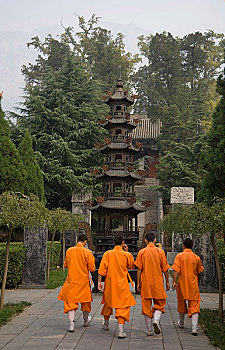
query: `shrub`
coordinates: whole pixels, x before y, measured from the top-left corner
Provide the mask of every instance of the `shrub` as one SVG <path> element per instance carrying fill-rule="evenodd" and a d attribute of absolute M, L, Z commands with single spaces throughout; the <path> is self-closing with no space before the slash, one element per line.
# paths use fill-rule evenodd
<path fill-rule="evenodd" d="M 219 261 L 221 269 L 222 278 L 223 286 L 223 291 L 225 291 L 225 245 L 223 240 L 221 239 L 222 240 L 218 240 L 217 244 L 218 252 Z"/>
<path fill-rule="evenodd" d="M 50 269 L 55 269 L 59 266 L 61 265 L 61 243 L 58 241 L 57 241 L 53 242 L 53 243 L 51 255 L 50 262 Z M 49 251 L 50 242 L 48 242 L 47 249 Z"/>
<path fill-rule="evenodd" d="M 17 242 L 15 243 L 11 243 L 10 245 L 9 258 L 9 262 L 7 278 L 6 286 L 9 288 L 16 288 L 20 283 L 22 279 L 23 268 L 25 260 L 25 254 L 26 250 L 23 246 L 23 242 Z M 0 243 L 0 285 L 2 282 L 3 275 L 4 273 L 5 261 L 5 257 L 6 243 Z"/>

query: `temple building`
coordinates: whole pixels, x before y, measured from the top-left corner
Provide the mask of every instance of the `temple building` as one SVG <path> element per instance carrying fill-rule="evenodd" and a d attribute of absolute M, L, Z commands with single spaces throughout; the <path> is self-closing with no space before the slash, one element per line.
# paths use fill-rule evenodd
<path fill-rule="evenodd" d="M 109 135 L 104 139 L 104 143 L 99 143 L 95 145 L 105 157 L 105 162 L 101 170 L 93 168 L 92 172 L 102 183 L 102 191 L 96 202 L 88 201 L 86 203 L 91 211 L 97 216 L 97 229 L 95 235 L 95 245 L 98 252 L 103 252 L 109 249 L 113 246 L 113 237 L 119 233 L 124 236 L 131 252 L 137 251 L 137 245 L 139 240 L 138 221 L 138 214 L 146 212 L 147 208 L 152 204 L 150 200 L 142 200 L 135 195 L 135 183 L 140 182 L 142 177 L 146 175 L 146 171 L 142 169 L 135 170 L 134 163 L 135 156 L 143 147 L 139 141 L 133 142 L 132 136 L 132 132 L 138 125 L 139 119 L 130 118 L 130 107 L 134 102 L 135 96 L 129 97 L 127 91 L 123 91 L 123 83 L 121 77 L 117 80 L 116 92 L 107 96 L 104 102 L 109 105 L 110 111 L 105 120 L 100 120 L 100 125 L 108 131 Z"/>

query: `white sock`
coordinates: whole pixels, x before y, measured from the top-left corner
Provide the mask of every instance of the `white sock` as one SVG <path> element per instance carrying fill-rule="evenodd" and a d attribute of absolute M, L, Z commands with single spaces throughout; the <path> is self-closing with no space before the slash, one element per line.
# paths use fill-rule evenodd
<path fill-rule="evenodd" d="M 72 322 L 74 321 L 75 311 L 76 310 L 72 310 L 68 311 L 68 313 L 69 321 Z"/>
<path fill-rule="evenodd" d="M 160 321 L 161 316 L 162 312 L 162 311 L 159 310 L 155 310 L 154 315 L 154 320 L 159 321 Z"/>
<path fill-rule="evenodd" d="M 146 327 L 148 331 L 151 331 L 152 329 L 152 319 L 146 315 L 144 315 Z"/>
<path fill-rule="evenodd" d="M 185 314 L 184 313 L 180 313 L 179 311 L 179 318 L 180 324 L 184 325 L 182 324 L 184 324 L 184 320 Z"/>
<path fill-rule="evenodd" d="M 124 324 L 118 324 L 119 330 L 120 332 L 124 332 Z"/>
<path fill-rule="evenodd" d="M 192 327 L 193 329 L 197 329 L 198 327 L 198 320 L 199 314 L 198 313 L 194 313 L 192 316 Z"/>
<path fill-rule="evenodd" d="M 89 315 L 89 312 L 87 311 L 83 311 L 83 316 L 84 320 L 87 320 Z"/>

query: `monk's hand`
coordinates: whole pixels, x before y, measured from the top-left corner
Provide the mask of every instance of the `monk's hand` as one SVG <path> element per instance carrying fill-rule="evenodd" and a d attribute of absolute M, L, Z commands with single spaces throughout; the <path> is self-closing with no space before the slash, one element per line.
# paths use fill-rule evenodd
<path fill-rule="evenodd" d="M 169 291 L 170 289 L 170 283 L 168 282 L 166 282 L 166 291 Z"/>
<path fill-rule="evenodd" d="M 172 289 L 175 290 L 177 289 L 177 284 L 178 283 L 174 282 L 173 283 Z"/>
<path fill-rule="evenodd" d="M 98 286 L 99 291 L 103 292 L 104 290 L 103 284 L 104 283 L 100 282 L 99 281 Z"/>
<path fill-rule="evenodd" d="M 123 250 L 127 252 L 128 252 L 128 247 L 125 243 L 123 246 Z"/>
<path fill-rule="evenodd" d="M 137 284 L 137 290 L 140 294 L 141 291 L 141 287 L 140 284 Z"/>

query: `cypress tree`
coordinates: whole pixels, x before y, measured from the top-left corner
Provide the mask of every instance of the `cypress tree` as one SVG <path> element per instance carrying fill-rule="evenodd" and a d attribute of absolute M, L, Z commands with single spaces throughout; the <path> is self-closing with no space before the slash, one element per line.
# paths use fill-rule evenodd
<path fill-rule="evenodd" d="M 32 138 L 29 131 L 27 131 L 23 139 L 19 145 L 18 150 L 24 165 L 27 176 L 24 191 L 27 195 L 28 194 L 32 193 L 37 195 L 41 201 L 45 201 L 44 192 L 44 185 L 43 178 L 40 167 L 36 159 L 35 154 L 33 150 L 32 143 Z"/>
<path fill-rule="evenodd" d="M 4 119 L 4 114 L 0 104 L 0 193 L 7 191 L 15 191 L 24 192 L 24 179 L 26 178 L 26 174 L 24 166 L 17 149 L 10 137 L 10 128 L 8 122 Z"/>
<path fill-rule="evenodd" d="M 207 203 L 211 205 L 215 197 L 221 198 L 225 198 L 225 77 L 219 76 L 217 83 L 217 90 L 222 96 L 213 114 L 213 118 L 212 125 L 207 137 L 208 149 L 204 159 L 207 172 L 202 182 L 202 187 L 198 197 L 199 200 Z"/>

